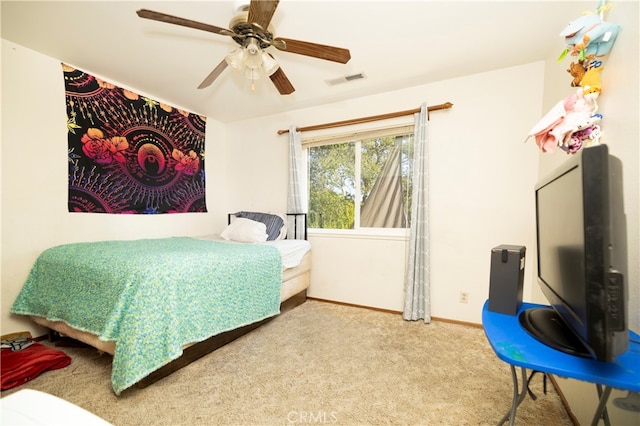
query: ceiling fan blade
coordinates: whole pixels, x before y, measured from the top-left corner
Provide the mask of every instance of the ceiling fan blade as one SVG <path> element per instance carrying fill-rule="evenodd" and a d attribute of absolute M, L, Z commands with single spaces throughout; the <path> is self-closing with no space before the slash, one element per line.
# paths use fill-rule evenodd
<path fill-rule="evenodd" d="M 212 84 L 215 79 L 225 70 L 227 66 L 227 62 L 223 59 L 214 69 L 202 82 L 198 87 L 198 89 L 202 89 L 207 87 Z"/>
<path fill-rule="evenodd" d="M 223 35 L 233 35 L 234 33 L 227 29 L 182 18 L 146 9 L 141 9 L 136 12 L 139 17 L 152 20 L 188 27 Z"/>
<path fill-rule="evenodd" d="M 274 40 L 277 41 L 283 41 L 286 45 L 284 49 L 280 48 L 277 44 L 272 44 L 277 48 L 282 51 L 304 55 L 317 58 L 341 63 L 345 64 L 349 61 L 351 57 L 348 49 L 330 46 L 314 43 L 279 37 Z"/>
<path fill-rule="evenodd" d="M 271 75 L 270 78 L 281 95 L 287 95 L 293 93 L 295 90 L 288 78 L 285 74 L 281 67 L 279 67 L 274 74 Z"/>
<path fill-rule="evenodd" d="M 249 8 L 248 19 L 248 23 L 254 23 L 258 25 L 263 29 L 267 29 L 270 23 L 274 13 L 280 0 L 251 0 Z"/>

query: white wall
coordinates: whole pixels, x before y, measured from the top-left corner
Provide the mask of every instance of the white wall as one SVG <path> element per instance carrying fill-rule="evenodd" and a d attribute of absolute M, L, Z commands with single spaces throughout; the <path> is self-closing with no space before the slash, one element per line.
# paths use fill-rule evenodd
<path fill-rule="evenodd" d="M 430 129 L 431 244 L 432 316 L 480 323 L 482 305 L 488 295 L 490 250 L 500 244 L 518 244 L 532 246 L 535 240 L 533 190 L 538 168 L 538 153 L 534 143 L 523 143 L 528 132 L 538 118 L 541 110 L 544 63 L 540 62 L 350 100 L 342 102 L 228 124 L 228 131 L 234 140 L 229 147 L 229 163 L 240 160 L 243 167 L 230 169 L 229 179 L 234 182 L 234 193 L 230 195 L 230 209 L 248 205 L 281 211 L 286 204 L 288 135 L 276 135 L 277 129 L 286 129 L 292 124 L 303 126 L 417 108 L 425 101 L 430 105 L 451 101 L 454 105 L 451 110 L 431 112 Z M 405 238 L 377 238 L 373 236 L 347 237 L 343 234 L 312 234 L 310 238 L 313 245 L 313 266 L 310 296 L 325 299 L 398 311 L 402 311 L 406 246 Z M 334 129 L 334 133 L 343 133 L 353 129 L 389 125 L 385 122 Z M 459 291 L 469 292 L 469 304 L 458 303 Z M 525 295 L 531 293 L 531 279 L 528 273 Z M 411 116 L 394 122 L 412 122 Z"/>
<path fill-rule="evenodd" d="M 640 14 L 638 1 L 630 2 L 612 2 L 613 6 L 605 17 L 607 21 L 621 25 L 622 29 L 610 54 L 605 60 L 605 69 L 601 72 L 603 91 L 598 100 L 599 112 L 603 114 L 602 127 L 604 136 L 602 141 L 609 146 L 610 153 L 620 158 L 623 164 L 625 212 L 627 216 L 628 254 L 628 269 L 626 278 L 629 290 L 629 327 L 640 333 L 640 219 L 640 179 L 639 175 L 640 161 L 640 80 L 638 72 L 640 66 L 638 57 L 640 36 L 638 22 Z M 580 424 L 590 424 L 597 401 L 596 386 L 583 382 L 558 378 L 558 382 Z M 570 77 L 566 70 L 570 59 L 558 64 L 555 55 L 547 60 L 545 73 L 544 112 L 576 89 L 569 86 Z M 640 414 L 617 409 L 610 401 L 608 409 L 612 425 L 640 424 Z M 540 155 L 540 176 L 544 175 L 568 158 L 566 154 L 560 153 Z M 624 397 L 628 393 L 614 390 L 609 400 Z M 533 297 L 540 302 L 545 302 L 544 297 L 537 290 Z M 557 50 L 558 54 L 564 47 L 559 38 Z"/>
<path fill-rule="evenodd" d="M 42 332 L 25 319 L 9 314 L 10 307 L 22 286 L 34 261 L 41 251 L 56 244 L 107 239 L 125 239 L 185 235 L 199 235 L 219 232 L 226 222 L 225 200 L 227 187 L 226 172 L 227 164 L 223 161 L 225 149 L 226 131 L 223 125 L 210 117 L 207 121 L 206 146 L 207 196 L 208 214 L 143 215 L 73 214 L 67 212 L 67 169 L 65 158 L 67 154 L 66 114 L 63 76 L 60 62 L 2 39 L 2 126 L 1 135 L 2 167 L 2 217 L 1 310 L 2 334 L 16 331 L 29 330 L 35 333 Z"/>

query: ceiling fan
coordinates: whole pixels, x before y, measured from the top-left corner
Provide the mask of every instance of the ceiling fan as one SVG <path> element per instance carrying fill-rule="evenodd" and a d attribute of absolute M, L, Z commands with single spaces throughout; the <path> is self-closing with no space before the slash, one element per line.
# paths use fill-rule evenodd
<path fill-rule="evenodd" d="M 280 0 L 251 0 L 247 8 L 246 1 L 240 3 L 236 9 L 239 13 L 231 19 L 228 29 L 198 22 L 146 9 L 141 9 L 136 12 L 139 17 L 202 30 L 225 36 L 231 37 L 240 47 L 228 54 L 199 85 L 198 89 L 207 88 L 225 70 L 228 65 L 244 72 L 246 76 L 252 80 L 252 90 L 254 90 L 253 82 L 263 73 L 269 76 L 271 80 L 281 95 L 289 94 L 295 91 L 293 86 L 272 55 L 264 50 L 271 46 L 283 51 L 346 64 L 350 59 L 350 53 L 347 49 L 280 37 L 274 38 L 270 23 Z"/>

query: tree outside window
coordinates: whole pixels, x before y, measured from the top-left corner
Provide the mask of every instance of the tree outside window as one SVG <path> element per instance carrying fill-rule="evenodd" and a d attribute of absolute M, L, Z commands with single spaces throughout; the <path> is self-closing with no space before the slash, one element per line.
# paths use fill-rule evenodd
<path fill-rule="evenodd" d="M 401 134 L 318 146 L 308 147 L 309 187 L 309 227 L 324 229 L 400 228 L 410 227 L 411 185 L 413 166 L 413 134 Z"/>

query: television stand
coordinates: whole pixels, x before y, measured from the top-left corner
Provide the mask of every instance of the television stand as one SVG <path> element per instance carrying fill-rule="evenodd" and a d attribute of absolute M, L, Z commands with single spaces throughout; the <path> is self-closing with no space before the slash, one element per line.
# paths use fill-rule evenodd
<path fill-rule="evenodd" d="M 523 310 L 519 316 L 519 321 L 523 328 L 532 336 L 539 341 L 557 350 L 576 356 L 591 358 L 592 354 L 573 332 L 569 328 L 554 309 L 550 307 L 540 307 Z"/>
<path fill-rule="evenodd" d="M 613 362 L 604 362 L 591 358 L 578 357 L 555 349 L 541 342 L 530 335 L 521 324 L 518 316 L 521 312 L 534 308 L 543 308 L 547 306 L 528 303 L 523 303 L 516 316 L 508 315 L 490 311 L 486 300 L 482 313 L 482 324 L 487 339 L 498 358 L 510 365 L 513 384 L 513 395 L 510 409 L 498 424 L 504 424 L 508 418 L 512 426 L 514 424 L 517 408 L 527 395 L 526 369 L 596 384 L 598 390 L 599 402 L 594 415 L 592 425 L 597 425 L 602 418 L 608 424 L 606 405 L 613 388 L 635 392 L 640 392 L 640 336 L 629 329 L 630 340 L 628 350 L 617 356 Z M 522 369 L 522 391 L 519 390 L 517 367 Z"/>

